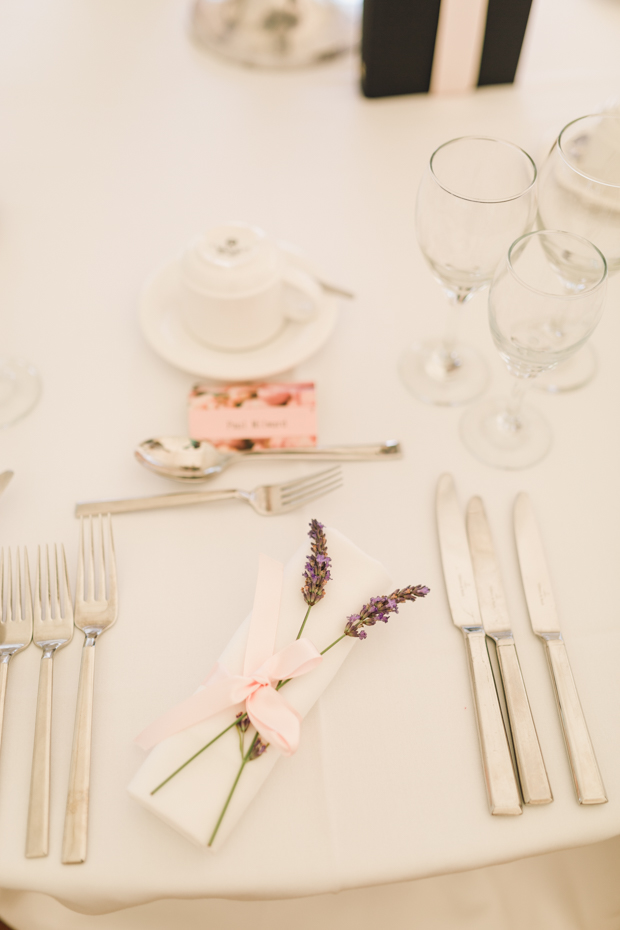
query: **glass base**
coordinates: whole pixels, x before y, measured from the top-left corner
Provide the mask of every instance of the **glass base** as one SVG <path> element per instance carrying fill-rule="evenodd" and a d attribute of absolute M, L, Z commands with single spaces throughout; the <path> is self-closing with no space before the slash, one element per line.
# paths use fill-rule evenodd
<path fill-rule="evenodd" d="M 198 43 L 211 51 L 243 64 L 261 68 L 287 69 L 306 66 L 321 61 L 328 60 L 351 50 L 359 43 L 361 4 L 334 0 L 195 0 L 191 16 L 191 33 Z"/>
<path fill-rule="evenodd" d="M 561 393 L 578 389 L 584 386 L 593 379 L 597 369 L 597 356 L 591 345 L 587 344 L 575 354 L 552 370 L 544 372 L 533 381 L 533 386 L 538 389 L 550 393 Z"/>
<path fill-rule="evenodd" d="M 507 399 L 497 398 L 489 398 L 475 405 L 463 415 L 460 425 L 460 434 L 465 445 L 472 454 L 481 461 L 494 467 L 515 470 L 525 468 L 539 462 L 548 452 L 552 443 L 552 434 L 546 419 L 534 408 L 524 405 L 518 423 L 506 415 Z"/>
<path fill-rule="evenodd" d="M 21 360 L 12 358 L 0 358 L 0 428 L 5 428 L 27 414 L 35 405 L 39 398 L 41 389 L 39 377 L 37 371 L 27 363 Z"/>
<path fill-rule="evenodd" d="M 473 348 L 456 343 L 448 354 L 441 339 L 430 343 L 415 343 L 403 353 L 400 362 L 400 372 L 402 380 L 411 393 L 419 399 L 430 404 L 453 406 L 465 404 L 481 394 L 487 386 L 489 376 L 486 364 L 482 358 Z"/>

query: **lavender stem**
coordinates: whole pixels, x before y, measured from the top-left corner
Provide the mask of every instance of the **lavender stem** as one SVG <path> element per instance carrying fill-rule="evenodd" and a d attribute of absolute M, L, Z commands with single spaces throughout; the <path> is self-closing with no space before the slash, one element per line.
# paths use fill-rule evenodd
<path fill-rule="evenodd" d="M 225 815 L 235 790 L 245 766 L 249 760 L 249 758 L 255 743 L 259 735 L 257 732 L 247 753 L 243 758 L 235 779 L 227 798 L 208 843 L 208 847 L 211 847 L 214 841 L 220 826 Z"/>
<path fill-rule="evenodd" d="M 298 640 L 301 638 L 303 631 L 313 605 L 309 605 L 305 615 L 304 619 L 297 635 L 296 640 Z"/>
<path fill-rule="evenodd" d="M 154 789 L 149 793 L 153 796 L 156 793 L 189 764 L 214 743 L 223 735 L 236 725 L 237 721 L 236 720 L 222 731 L 204 746 L 172 773 Z"/>

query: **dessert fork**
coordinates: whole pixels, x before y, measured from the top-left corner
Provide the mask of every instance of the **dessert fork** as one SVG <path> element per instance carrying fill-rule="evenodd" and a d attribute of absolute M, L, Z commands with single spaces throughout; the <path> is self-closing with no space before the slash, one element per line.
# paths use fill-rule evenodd
<path fill-rule="evenodd" d="M 54 572 L 50 570 L 49 550 L 46 546 L 47 586 L 44 596 L 41 566 L 41 554 L 39 548 L 35 586 L 34 609 L 34 643 L 42 650 L 37 701 L 25 854 L 27 858 L 42 857 L 48 855 L 49 837 L 49 810 L 50 790 L 53 663 L 55 652 L 69 643 L 73 635 L 73 612 L 64 547 L 61 547 L 62 561 L 56 546 Z"/>
<path fill-rule="evenodd" d="M 91 518 L 87 553 L 85 551 L 84 524 L 80 520 L 80 540 L 76 583 L 75 624 L 85 635 L 80 672 L 62 851 L 62 863 L 69 864 L 85 862 L 87 849 L 94 674 L 95 648 L 98 637 L 116 622 L 118 608 L 115 557 L 111 521 L 109 513 L 106 523 L 107 546 L 101 515 L 98 522 L 99 545 L 95 546 L 94 526 Z M 106 579 L 106 548 L 108 554 Z"/>
<path fill-rule="evenodd" d="M 13 576 L 11 551 L 8 549 L 8 565 L 5 601 L 5 560 L 4 549 L 0 549 L 0 749 L 1 745 L 9 662 L 14 655 L 28 646 L 32 638 L 32 600 L 27 552 L 24 548 L 25 604 L 22 612 L 22 590 L 21 567 L 19 549 L 17 549 L 17 566 L 15 590 L 13 595 Z"/>
<path fill-rule="evenodd" d="M 342 483 L 341 470 L 339 466 L 334 466 L 320 472 L 280 484 L 258 486 L 251 491 L 236 489 L 182 492 L 138 498 L 79 503 L 76 507 L 76 516 L 81 516 L 108 513 L 132 512 L 173 507 L 183 505 L 227 499 L 238 499 L 246 501 L 258 514 L 266 516 L 283 514 L 293 510 L 314 499 L 340 487 Z"/>

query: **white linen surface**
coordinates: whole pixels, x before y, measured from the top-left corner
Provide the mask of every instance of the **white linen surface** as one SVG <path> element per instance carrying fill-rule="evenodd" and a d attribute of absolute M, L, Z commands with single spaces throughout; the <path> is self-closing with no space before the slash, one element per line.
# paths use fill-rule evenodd
<path fill-rule="evenodd" d="M 129 786 L 129 795 L 197 845 L 206 846 L 239 768 L 240 760 L 238 734 L 233 729 L 210 747 L 153 796 L 151 790 L 225 728 L 243 706 L 237 705 L 162 741 L 153 749 Z M 342 634 L 347 616 L 358 611 L 370 597 L 388 594 L 394 588 L 384 568 L 335 529 L 325 528 L 328 552 L 332 559 L 331 580 L 327 583 L 325 597 L 311 609 L 303 634 L 320 651 L 333 642 Z M 285 567 L 275 652 L 295 640 L 307 608 L 301 593 L 304 566 L 311 542 L 306 539 Z M 359 640 L 347 637 L 325 655 L 319 667 L 287 684 L 282 692 L 288 703 L 304 718 Z M 211 849 L 215 850 L 221 846 L 282 755 L 271 745 L 262 756 L 246 765 Z M 233 674 L 242 674 L 250 620 L 250 616 L 241 624 L 218 661 Z M 263 820 L 269 822 L 269 810 L 263 810 Z M 253 729 L 245 736 L 247 746 Z"/>
<path fill-rule="evenodd" d="M 4 129 L 0 151 L 0 342 L 41 369 L 44 390 L 32 414 L 2 433 L 1 464 L 16 476 L 0 500 L 2 545 L 64 541 L 74 584 L 77 541 L 75 500 L 170 492 L 174 486 L 136 465 L 131 450 L 146 437 L 187 434 L 185 399 L 194 380 L 151 353 L 138 326 L 137 305 L 142 282 L 201 230 L 231 218 L 245 219 L 302 248 L 329 281 L 352 289 L 357 300 L 343 303 L 337 327 L 325 348 L 286 376 L 317 383 L 320 443 L 330 444 L 400 439 L 406 452 L 402 461 L 344 464 L 344 488 L 294 513 L 266 520 L 238 501 L 117 517 L 114 523 L 121 598 L 118 623 L 97 645 L 89 849 L 85 865 L 62 867 L 60 855 L 82 635 L 55 658 L 50 855 L 37 861 L 23 857 L 40 653 L 33 647 L 12 659 L 0 762 L 0 888 L 49 894 L 77 910 L 98 914 L 163 898 L 268 899 L 312 895 L 474 869 L 604 840 L 620 834 L 620 635 L 617 582 L 620 547 L 618 400 L 620 396 L 620 275 L 610 279 L 607 308 L 592 342 L 600 360 L 596 379 L 582 390 L 555 397 L 533 392 L 528 401 L 550 420 L 554 446 L 545 461 L 521 473 L 492 470 L 470 456 L 459 439 L 460 409 L 437 409 L 414 400 L 398 378 L 398 354 L 410 341 L 435 337 L 444 325 L 445 300 L 415 242 L 415 192 L 432 150 L 448 139 L 472 133 L 509 139 L 536 156 L 562 125 L 618 94 L 620 5 L 579 0 L 534 3 L 527 81 L 519 86 L 486 88 L 458 98 L 418 96 L 369 101 L 360 98 L 356 60 L 283 74 L 239 68 L 198 51 L 186 38 L 187 3 L 176 0 L 54 0 L 5 0 L 0 6 L 0 103 Z M 258 551 L 287 561 L 313 516 L 336 527 L 388 567 L 396 584 L 428 584 L 432 593 L 360 643 L 305 719 L 299 751 L 276 768 L 216 856 L 194 846 L 131 800 L 125 788 L 145 758 L 131 740 L 151 721 L 187 696 L 225 647 L 251 602 Z M 461 503 L 481 493 L 489 516 L 528 692 L 555 799 L 514 819 L 489 817 L 462 636 L 451 622 L 441 574 L 433 505 L 437 476 L 452 471 Z M 526 490 L 536 509 L 573 670 L 609 798 L 607 805 L 583 809 L 576 802 L 543 648 L 531 632 L 516 560 L 511 513 L 515 494 Z M 481 352 L 491 369 L 493 392 L 508 391 L 509 379 L 489 332 L 483 292 L 463 309 L 463 338 Z M 210 488 L 251 487 L 312 472 L 312 465 L 244 463 L 211 480 Z"/>

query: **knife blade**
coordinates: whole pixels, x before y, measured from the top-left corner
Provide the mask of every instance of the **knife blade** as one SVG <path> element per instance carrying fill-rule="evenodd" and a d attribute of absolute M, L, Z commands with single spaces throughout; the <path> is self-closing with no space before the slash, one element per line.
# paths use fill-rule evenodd
<path fill-rule="evenodd" d="M 519 791 L 486 644 L 486 640 L 479 609 L 473 572 L 463 517 L 458 504 L 451 474 L 443 474 L 437 483 L 436 510 L 442 564 L 449 604 L 454 624 L 462 631 L 465 641 L 484 773 L 490 810 L 493 815 L 518 815 L 522 813 Z"/>
<path fill-rule="evenodd" d="M 502 679 L 523 797 L 525 804 L 539 805 L 552 803 L 553 797 L 519 661 L 490 530 L 483 503 L 480 497 L 473 497 L 468 503 L 466 515 L 467 532 L 481 616 L 485 631 L 496 643 L 498 662 Z"/>
<path fill-rule="evenodd" d="M 531 501 L 527 494 L 521 492 L 516 498 L 514 510 L 514 522 L 518 555 L 524 589 L 533 632 L 543 640 L 578 802 L 585 805 L 606 803 L 607 799 L 602 779 L 572 673 L 565 644 L 560 629 L 560 625 L 542 544 Z"/>
<path fill-rule="evenodd" d="M 13 471 L 8 470 L 0 473 L 0 495 L 2 494 L 10 482 L 14 475 Z"/>

